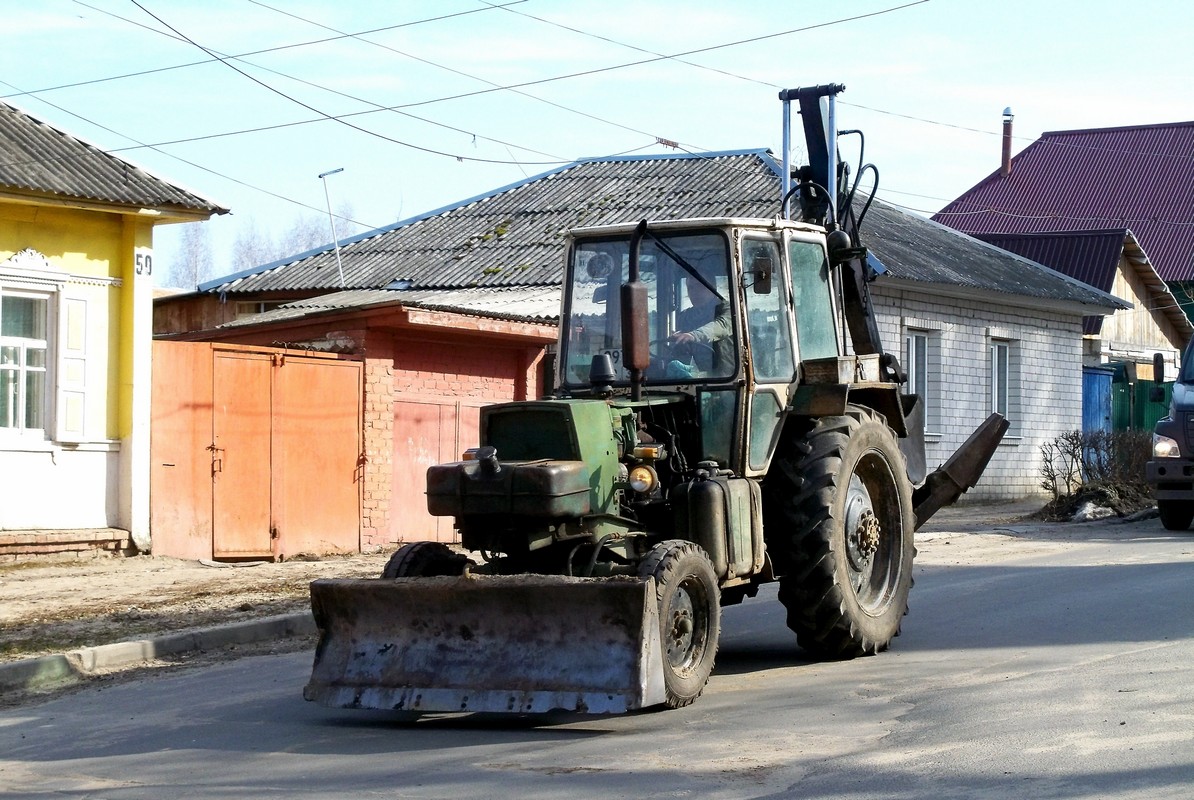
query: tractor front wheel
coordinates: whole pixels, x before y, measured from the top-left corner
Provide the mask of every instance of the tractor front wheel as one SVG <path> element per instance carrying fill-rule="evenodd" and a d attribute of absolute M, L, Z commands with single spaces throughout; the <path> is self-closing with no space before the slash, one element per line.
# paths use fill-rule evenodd
<path fill-rule="evenodd" d="M 689 705 L 700 696 L 712 672 L 720 631 L 720 603 L 717 579 L 709 557 L 700 546 L 688 541 L 672 540 L 657 544 L 639 565 L 639 577 L 654 577 L 659 608 L 660 627 L 667 707 L 677 708 Z"/>
<path fill-rule="evenodd" d="M 382 572 L 382 579 L 391 579 L 409 577 L 462 576 L 470 561 L 467 556 L 452 550 L 443 543 L 435 542 L 413 542 L 402 546 L 391 556 Z"/>

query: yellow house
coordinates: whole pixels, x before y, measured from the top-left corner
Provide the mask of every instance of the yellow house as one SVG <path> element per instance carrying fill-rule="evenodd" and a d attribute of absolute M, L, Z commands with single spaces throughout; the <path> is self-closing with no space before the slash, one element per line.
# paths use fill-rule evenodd
<path fill-rule="evenodd" d="M 150 407 L 154 227 L 159 224 L 200 221 L 228 210 L 0 101 L 0 558 L 99 547 L 149 546 Z"/>

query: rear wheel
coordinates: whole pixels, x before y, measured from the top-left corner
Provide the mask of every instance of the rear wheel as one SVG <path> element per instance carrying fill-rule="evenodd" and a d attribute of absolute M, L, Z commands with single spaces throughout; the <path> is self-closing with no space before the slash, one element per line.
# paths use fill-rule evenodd
<path fill-rule="evenodd" d="M 1183 531 L 1189 529 L 1191 523 L 1194 519 L 1194 501 L 1182 500 L 1158 500 L 1158 510 L 1161 521 L 1166 530 Z"/>
<path fill-rule="evenodd" d="M 391 557 L 382 572 L 382 579 L 391 579 L 408 577 L 461 576 L 470 562 L 467 556 L 456 552 L 440 542 L 413 542 L 400 547 Z"/>
<path fill-rule="evenodd" d="M 821 418 L 789 452 L 787 460 L 772 471 L 771 504 L 786 528 L 788 570 L 781 580 L 779 598 L 788 610 L 787 622 L 803 648 L 822 658 L 848 658 L 883 651 L 899 632 L 911 588 L 915 522 L 905 464 L 894 435 L 881 415 L 863 407 L 849 407 L 846 415 Z"/>
<path fill-rule="evenodd" d="M 691 704 L 700 696 L 712 672 L 720 632 L 720 606 L 717 581 L 710 559 L 703 549 L 691 542 L 675 540 L 656 544 L 639 566 L 639 577 L 654 577 L 659 613 L 666 696 L 666 704 L 673 709 Z"/>

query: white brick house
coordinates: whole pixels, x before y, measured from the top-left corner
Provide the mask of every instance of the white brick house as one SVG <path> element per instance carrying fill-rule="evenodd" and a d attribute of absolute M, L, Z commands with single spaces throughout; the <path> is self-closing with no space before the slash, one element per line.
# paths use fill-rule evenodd
<path fill-rule="evenodd" d="M 872 284 L 872 296 L 884 346 L 898 355 L 909 376 L 909 388 L 924 397 L 926 416 L 926 457 L 930 471 L 946 460 L 989 413 L 999 410 L 1008 418 L 1011 426 L 976 487 L 966 494 L 962 501 L 1018 499 L 1045 494 L 1040 484 L 1041 445 L 1082 426 L 1083 316 L 1111 314 L 1129 304 L 1076 280 L 932 222 L 875 203 L 864 230 L 865 242 L 889 270 Z M 957 274 L 948 275 L 950 262 L 958 268 Z"/>

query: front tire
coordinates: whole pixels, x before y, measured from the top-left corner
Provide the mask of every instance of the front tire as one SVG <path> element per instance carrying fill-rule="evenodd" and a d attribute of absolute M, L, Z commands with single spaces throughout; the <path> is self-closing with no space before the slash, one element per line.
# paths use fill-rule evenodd
<path fill-rule="evenodd" d="M 1194 501 L 1182 500 L 1158 500 L 1158 512 L 1164 528 L 1171 531 L 1184 531 L 1189 529 L 1191 523 L 1194 519 Z"/>
<path fill-rule="evenodd" d="M 711 674 L 719 641 L 720 623 L 720 601 L 717 580 L 710 559 L 703 549 L 691 541 L 672 540 L 657 544 L 639 565 L 639 577 L 654 577 L 659 608 L 660 627 L 667 707 L 677 708 L 689 705 L 700 696 Z"/>
<path fill-rule="evenodd" d="M 912 582 L 915 520 L 905 463 L 895 437 L 882 415 L 862 407 L 849 407 L 845 415 L 820 418 L 788 454 L 788 462 L 773 470 L 772 501 L 786 529 L 788 571 L 781 579 L 779 598 L 788 610 L 787 625 L 796 633 L 799 646 L 820 658 L 843 659 L 884 651 L 900 630 Z"/>
<path fill-rule="evenodd" d="M 407 577 L 462 576 L 470 562 L 467 556 L 456 552 L 440 542 L 413 542 L 402 546 L 391 556 L 383 570 L 381 577 L 386 580 Z"/>

